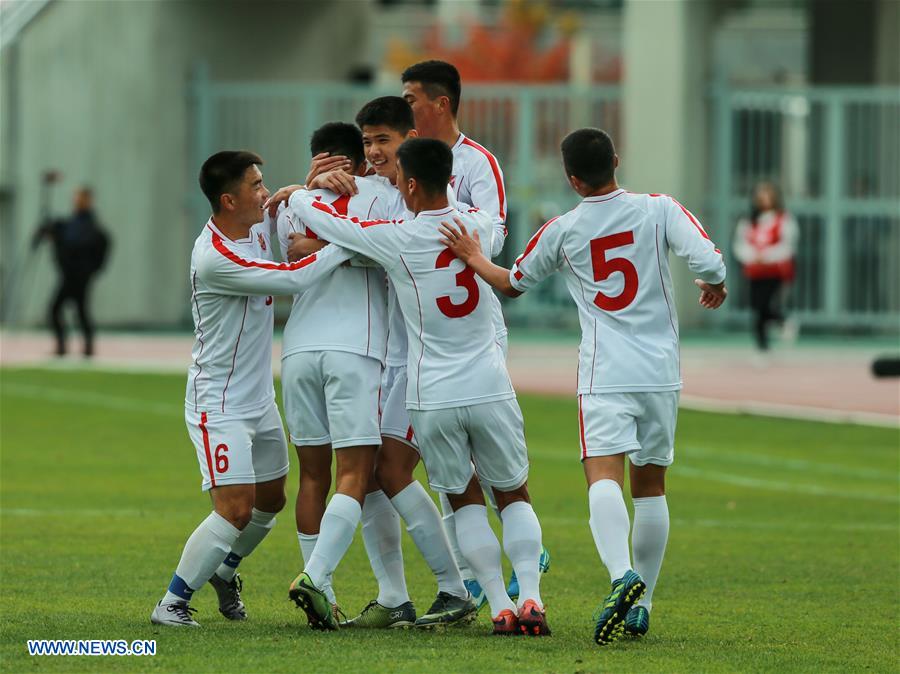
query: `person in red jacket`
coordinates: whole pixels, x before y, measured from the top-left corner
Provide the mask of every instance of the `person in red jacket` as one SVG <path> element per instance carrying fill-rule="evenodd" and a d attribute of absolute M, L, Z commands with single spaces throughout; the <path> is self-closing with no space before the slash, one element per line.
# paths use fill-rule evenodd
<path fill-rule="evenodd" d="M 762 182 L 757 185 L 752 196 L 750 216 L 740 220 L 736 228 L 733 248 L 735 257 L 743 266 L 743 273 L 749 282 L 751 307 L 754 314 L 754 333 L 758 350 L 765 352 L 769 349 L 768 324 L 772 322 L 783 324 L 787 336 L 796 331 L 795 324 L 786 320 L 781 305 L 782 289 L 794 279 L 796 249 L 799 231 L 796 221 L 785 209 L 780 191 L 772 182 Z"/>

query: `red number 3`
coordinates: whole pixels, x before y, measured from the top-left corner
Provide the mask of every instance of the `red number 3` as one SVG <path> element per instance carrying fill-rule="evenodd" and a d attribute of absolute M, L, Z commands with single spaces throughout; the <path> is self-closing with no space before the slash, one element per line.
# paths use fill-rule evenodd
<path fill-rule="evenodd" d="M 215 465 L 217 473 L 226 473 L 229 467 L 229 463 L 227 455 L 228 449 L 227 445 L 223 443 L 218 445 L 215 450 Z"/>
<path fill-rule="evenodd" d="M 606 251 L 635 243 L 632 230 L 594 239 L 590 241 L 591 257 L 595 281 L 599 282 L 608 279 L 614 272 L 620 272 L 624 278 L 624 286 L 621 293 L 613 297 L 598 292 L 593 300 L 597 307 L 606 311 L 618 311 L 630 305 L 635 298 L 638 290 L 638 277 L 637 270 L 631 262 L 624 258 L 606 258 Z"/>
<path fill-rule="evenodd" d="M 466 265 L 463 270 L 456 274 L 456 282 L 458 287 L 465 288 L 469 293 L 461 304 L 454 304 L 449 295 L 445 295 L 437 298 L 436 302 L 440 311 L 449 318 L 460 318 L 472 313 L 478 305 L 480 294 L 473 270 Z M 444 249 L 436 260 L 435 269 L 447 268 L 456 257 L 450 249 Z"/>

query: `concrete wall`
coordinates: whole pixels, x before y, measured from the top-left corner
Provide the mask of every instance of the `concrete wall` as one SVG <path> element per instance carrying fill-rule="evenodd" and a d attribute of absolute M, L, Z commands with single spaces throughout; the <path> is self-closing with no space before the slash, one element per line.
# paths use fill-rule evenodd
<path fill-rule="evenodd" d="M 56 1 L 47 7 L 21 34 L 12 60 L 4 57 L 2 91 L 18 90 L 14 101 L 4 100 L 4 121 L 12 114 L 16 125 L 0 136 L 5 143 L 14 135 L 16 151 L 4 156 L 1 177 L 12 198 L 1 213 L 14 213 L 13 222 L 3 222 L 4 243 L 16 253 L 4 259 L 6 269 L 15 268 L 15 277 L 5 290 L 5 316 L 17 325 L 41 322 L 55 279 L 48 249 L 31 259 L 24 246 L 39 218 L 39 176 L 47 167 L 60 169 L 65 177 L 54 198 L 55 213 L 68 212 L 71 190 L 83 183 L 95 187 L 98 214 L 113 234 L 114 246 L 109 266 L 95 287 L 97 321 L 107 325 L 174 325 L 184 320 L 188 299 L 187 271 L 191 245 L 202 223 L 190 222 L 188 205 L 197 188 L 197 167 L 189 165 L 190 104 L 187 95 L 190 74 L 197 61 L 208 61 L 212 78 L 341 80 L 366 50 L 365 31 L 370 2 L 355 0 L 323 2 L 124 2 L 108 0 L 89 2 Z"/>

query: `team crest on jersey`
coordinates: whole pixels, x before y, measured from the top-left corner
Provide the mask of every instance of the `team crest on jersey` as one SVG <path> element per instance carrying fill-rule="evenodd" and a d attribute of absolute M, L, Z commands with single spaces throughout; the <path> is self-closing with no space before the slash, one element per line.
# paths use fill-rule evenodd
<path fill-rule="evenodd" d="M 265 239 L 265 238 L 262 233 L 258 233 L 258 241 L 263 251 L 267 251 L 267 245 Z"/>

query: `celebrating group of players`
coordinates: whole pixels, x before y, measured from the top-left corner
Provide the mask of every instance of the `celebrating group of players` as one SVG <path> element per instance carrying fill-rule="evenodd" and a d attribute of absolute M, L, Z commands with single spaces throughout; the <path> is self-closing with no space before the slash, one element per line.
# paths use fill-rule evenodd
<path fill-rule="evenodd" d="M 304 567 L 288 591 L 315 629 L 429 627 L 470 621 L 484 602 L 489 603 L 495 635 L 550 635 L 540 589 L 540 575 L 550 565 L 526 485 L 529 467 L 522 416 L 506 368 L 506 327 L 493 289 L 515 298 L 557 270 L 563 274 L 579 312 L 582 334 L 579 359 L 578 418 L 582 461 L 589 488 L 590 526 L 598 551 L 611 576 L 612 588 L 595 616 L 594 640 L 602 646 L 627 633 L 645 634 L 669 529 L 663 477 L 672 460 L 680 374 L 668 250 L 686 259 L 698 278 L 701 305 L 714 310 L 726 299 L 723 258 L 692 213 L 666 195 L 628 193 L 615 183 L 616 156 L 611 139 L 599 129 L 575 130 L 561 142 L 563 165 L 570 185 L 583 199 L 577 207 L 540 227 L 510 271 L 490 262 L 504 246 L 506 203 L 502 172 L 494 155 L 461 133 L 456 121 L 461 89 L 457 70 L 448 63 L 427 60 L 403 72 L 403 97 L 380 97 L 362 106 L 354 125 L 332 121 L 311 137 L 312 167 L 304 183 L 268 193 L 262 181 L 261 158 L 251 152 L 221 151 L 204 162 L 199 182 L 214 211 L 194 245 L 191 264 L 192 308 L 196 337 L 186 391 L 186 421 L 214 511 L 191 533 L 165 596 L 150 615 L 156 624 L 194 626 L 191 595 L 208 581 L 214 586 L 225 618 L 246 619 L 237 566 L 266 537 L 285 501 L 288 449 L 274 395 L 271 361 L 274 294 L 295 297 L 283 338 L 282 379 L 286 423 L 301 464 L 295 520 Z M 339 609 L 332 578 L 361 521 L 365 546 L 380 592 L 358 615 L 348 619 Z M 438 594 L 431 608 L 419 617 L 407 593 L 400 542 L 400 518 L 436 578 Z M 487 503 L 501 518 L 504 550 L 515 572 L 508 585 L 502 578 L 501 547 L 489 524 Z M 635 516 L 632 532 L 622 491 L 627 454 Z M 412 473 L 421 459 L 444 516 Z M 335 493 L 330 500 L 332 452 L 337 457 Z M 277 234 L 282 260 L 274 260 L 272 240 Z"/>

